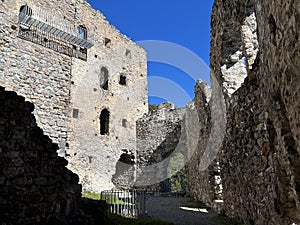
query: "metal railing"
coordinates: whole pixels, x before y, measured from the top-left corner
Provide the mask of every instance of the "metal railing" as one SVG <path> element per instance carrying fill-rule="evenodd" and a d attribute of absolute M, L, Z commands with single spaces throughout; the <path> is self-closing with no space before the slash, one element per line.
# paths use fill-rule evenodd
<path fill-rule="evenodd" d="M 100 200 L 105 200 L 108 205 L 108 209 L 110 213 L 117 214 L 126 217 L 139 217 L 137 216 L 142 215 L 146 214 L 146 198 L 145 191 L 141 190 L 132 190 L 124 191 L 114 190 L 111 190 L 107 191 L 102 191 L 101 193 Z"/>
<path fill-rule="evenodd" d="M 46 10 L 44 10 L 38 7 L 26 5 L 22 6 L 20 10 L 19 17 L 19 24 L 20 28 L 25 30 L 30 29 L 32 26 L 44 32 L 46 32 L 52 35 L 60 38 L 75 45 L 79 46 L 83 48 L 91 48 L 94 44 L 94 37 L 90 35 L 83 39 L 79 33 L 78 35 L 78 27 L 71 23 L 65 19 L 58 18 L 52 15 L 49 15 Z"/>

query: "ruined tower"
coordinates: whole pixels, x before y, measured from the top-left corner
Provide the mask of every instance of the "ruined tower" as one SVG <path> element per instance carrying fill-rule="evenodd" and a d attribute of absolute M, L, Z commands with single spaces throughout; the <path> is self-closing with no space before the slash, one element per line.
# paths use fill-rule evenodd
<path fill-rule="evenodd" d="M 136 146 L 136 120 L 148 111 L 147 87 L 146 56 L 144 49 L 138 46 L 114 27 L 110 25 L 102 14 L 91 7 L 86 1 L 80 0 L 21 1 L 17 0 L 5 0 L 0 3 L 0 85 L 23 96 L 35 105 L 34 114 L 39 125 L 54 142 L 59 144 L 60 149 L 58 153 L 69 161 L 69 168 L 79 176 L 84 189 L 97 192 L 114 187 L 111 179 L 115 171 L 116 164 L 122 154 L 126 152 L 134 157 Z"/>

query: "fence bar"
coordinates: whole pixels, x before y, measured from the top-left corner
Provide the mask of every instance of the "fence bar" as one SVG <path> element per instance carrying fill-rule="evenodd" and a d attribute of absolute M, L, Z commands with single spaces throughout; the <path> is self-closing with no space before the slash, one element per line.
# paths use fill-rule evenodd
<path fill-rule="evenodd" d="M 125 191 L 115 190 L 111 190 L 107 191 L 102 191 L 100 195 L 101 200 L 105 200 L 109 206 L 109 212 L 115 214 L 116 214 L 127 217 L 136 217 L 147 212 L 144 210 L 146 209 L 145 205 L 146 205 L 145 199 L 146 197 L 145 192 L 140 190 L 129 190 Z"/>

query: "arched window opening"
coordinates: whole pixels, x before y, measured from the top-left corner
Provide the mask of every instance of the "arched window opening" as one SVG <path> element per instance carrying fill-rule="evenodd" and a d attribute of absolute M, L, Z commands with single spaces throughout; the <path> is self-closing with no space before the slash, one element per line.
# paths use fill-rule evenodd
<path fill-rule="evenodd" d="M 103 109 L 101 112 L 100 117 L 100 134 L 103 135 L 108 135 L 109 133 L 109 116 L 110 118 L 109 111 L 107 109 Z"/>
<path fill-rule="evenodd" d="M 87 30 L 84 26 L 80 25 L 81 26 L 78 26 L 77 32 L 78 38 L 85 39 L 86 41 L 87 37 Z"/>
<path fill-rule="evenodd" d="M 100 85 L 102 89 L 107 90 L 108 90 L 108 72 L 107 68 L 103 67 L 101 68 L 100 81 Z"/>
<path fill-rule="evenodd" d="M 111 39 L 107 38 L 104 38 L 104 44 L 106 47 L 110 47 L 111 43 Z"/>
<path fill-rule="evenodd" d="M 131 58 L 131 51 L 127 49 L 126 50 L 126 54 L 125 52 L 126 57 Z"/>
<path fill-rule="evenodd" d="M 120 75 L 119 83 L 120 85 L 124 85 L 125 87 L 126 83 L 126 76 L 122 75 Z"/>

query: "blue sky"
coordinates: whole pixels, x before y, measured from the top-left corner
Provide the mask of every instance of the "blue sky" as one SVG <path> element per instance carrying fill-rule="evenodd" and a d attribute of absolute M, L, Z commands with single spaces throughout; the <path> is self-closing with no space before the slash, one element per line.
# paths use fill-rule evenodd
<path fill-rule="evenodd" d="M 149 102 L 157 104 L 164 100 L 173 102 L 176 106 L 181 107 L 194 97 L 194 91 L 195 79 L 200 78 L 209 83 L 208 71 L 209 61 L 210 29 L 210 17 L 213 0 L 188 0 L 184 1 L 176 0 L 129 0 L 125 1 L 115 0 L 87 0 L 91 5 L 103 13 L 111 24 L 134 41 L 157 40 L 153 42 L 137 42 L 144 46 L 152 62 L 148 62 L 149 96 Z M 174 56 L 174 60 L 168 59 Z M 175 45 L 166 42 L 176 43 Z"/>

